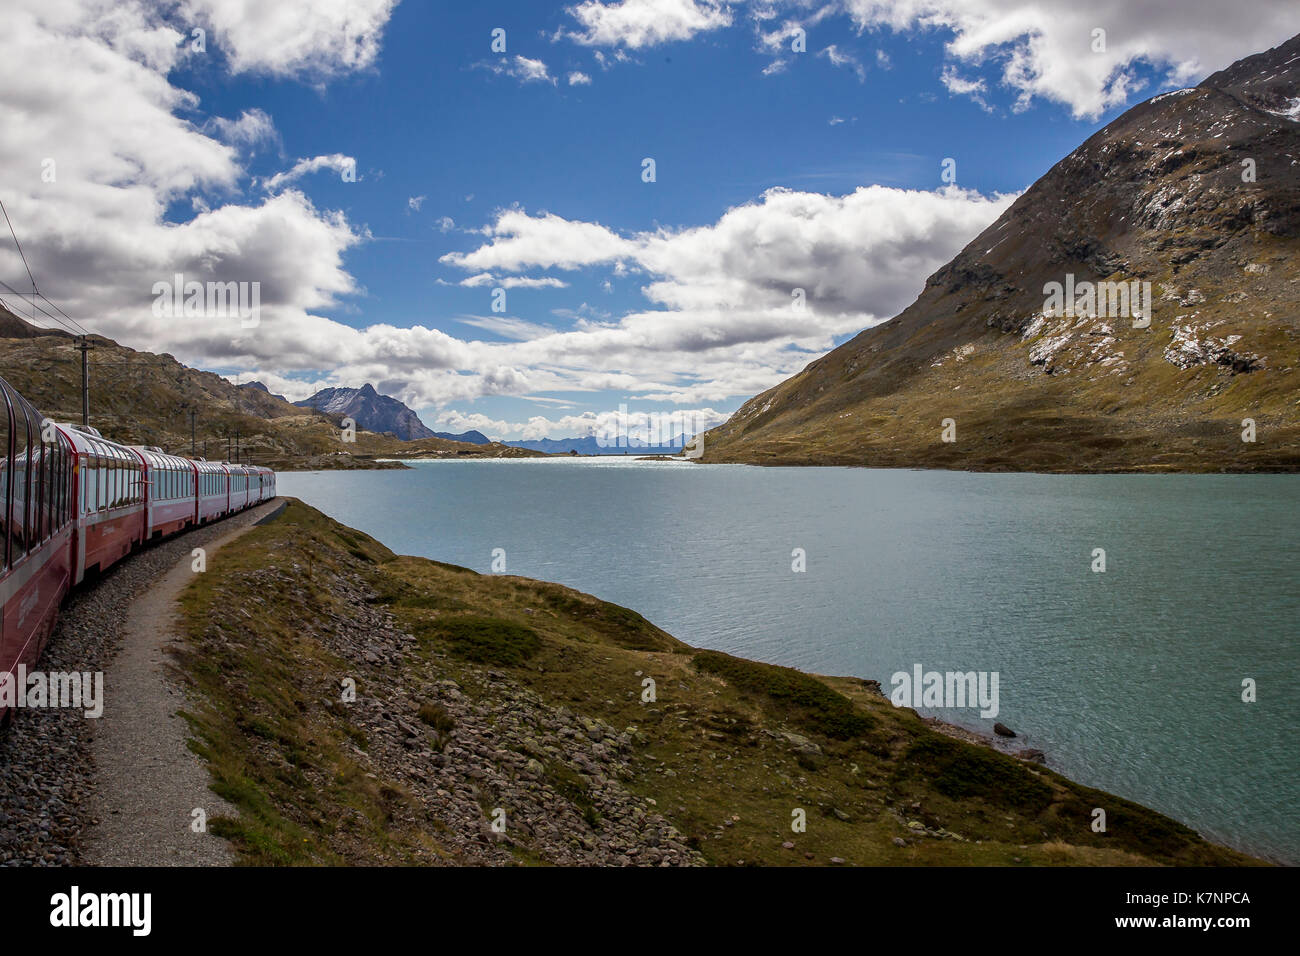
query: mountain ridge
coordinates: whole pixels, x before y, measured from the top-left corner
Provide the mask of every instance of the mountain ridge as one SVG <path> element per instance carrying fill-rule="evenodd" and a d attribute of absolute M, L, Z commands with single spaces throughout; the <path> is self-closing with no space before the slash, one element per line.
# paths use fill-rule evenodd
<path fill-rule="evenodd" d="M 703 461 L 1051 471 L 1291 471 L 1300 468 L 1300 425 L 1297 420 L 1300 338 L 1300 109 L 1300 40 L 1299 36 L 1216 73 L 1194 88 L 1155 96 L 1119 116 L 1052 167 L 1000 217 L 928 279 L 919 298 L 895 318 L 860 333 L 787 380 L 746 402 L 727 422 L 706 434 Z M 1151 283 L 1154 307 L 1148 328 L 1135 328 L 1131 317 L 1046 315 L 1045 287 L 1066 280 Z M 1244 441 L 1250 421 L 1255 441 Z"/>
<path fill-rule="evenodd" d="M 293 403 L 300 408 L 310 408 L 329 414 L 352 419 L 359 426 L 380 434 L 391 434 L 403 441 L 409 441 L 440 437 L 423 423 L 416 412 L 397 399 L 380 393 L 368 382 L 360 388 L 334 387 L 322 389 L 306 399 Z"/>

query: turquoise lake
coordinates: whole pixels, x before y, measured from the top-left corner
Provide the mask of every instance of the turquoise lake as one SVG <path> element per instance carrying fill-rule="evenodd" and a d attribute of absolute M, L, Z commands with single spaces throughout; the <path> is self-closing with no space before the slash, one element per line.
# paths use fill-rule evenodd
<path fill-rule="evenodd" d="M 1214 840 L 1282 862 L 1300 865 L 1300 811 L 1296 808 L 1300 721 L 1300 476 L 1056 476 L 829 468 L 776 468 L 660 462 L 613 458 L 428 461 L 406 471 L 287 473 L 278 487 L 397 550 L 490 572 L 494 549 L 503 549 L 507 572 L 562 583 L 632 608 L 689 644 L 815 672 L 888 681 L 897 670 L 986 671 L 999 673 L 999 720 L 1016 730 L 1066 776 L 1159 809 Z M 969 708 L 925 711 L 989 734 L 993 723 Z M 1242 702 L 1245 679 L 1257 682 L 1257 702 Z M 806 553 L 806 572 L 792 571 L 795 548 Z M 1106 572 L 1092 571 L 1097 548 L 1105 550 Z"/>

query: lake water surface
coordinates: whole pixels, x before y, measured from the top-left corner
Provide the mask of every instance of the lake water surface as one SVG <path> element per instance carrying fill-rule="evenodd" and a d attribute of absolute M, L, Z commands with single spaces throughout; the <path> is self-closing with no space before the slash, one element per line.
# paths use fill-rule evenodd
<path fill-rule="evenodd" d="M 494 548 L 504 548 L 508 572 L 562 583 L 629 607 L 690 644 L 819 673 L 889 680 L 896 670 L 995 671 L 1000 674 L 1000 721 L 1019 731 L 1063 774 L 1164 811 L 1215 840 L 1283 862 L 1300 863 L 1300 813 L 1296 806 L 1300 721 L 1300 476 L 1054 476 L 827 468 L 779 468 L 651 462 L 612 458 L 426 462 L 405 471 L 282 474 L 278 487 L 395 549 L 489 572 Z M 941 717 L 989 733 L 992 723 L 971 710 L 944 710 Z M 1258 703 L 1240 700 L 1245 677 L 1258 682 Z M 1106 549 L 1106 573 L 1091 571 L 1095 548 Z M 806 551 L 806 573 L 792 572 L 792 550 Z"/>

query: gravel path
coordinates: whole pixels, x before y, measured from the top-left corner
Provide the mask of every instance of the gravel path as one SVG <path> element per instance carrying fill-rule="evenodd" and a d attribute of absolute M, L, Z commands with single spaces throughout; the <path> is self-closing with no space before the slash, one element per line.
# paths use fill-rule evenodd
<path fill-rule="evenodd" d="M 166 668 L 166 645 L 174 640 L 174 599 L 191 575 L 191 549 L 203 546 L 211 563 L 214 550 L 278 507 L 274 501 L 148 549 L 128 559 L 88 587 L 79 588 L 65 606 L 56 631 L 38 666 L 43 671 L 103 671 L 106 702 L 102 719 L 86 719 L 78 709 L 27 709 L 17 712 L 9 729 L 0 733 L 0 865 L 128 864 L 187 865 L 229 863 L 229 849 L 223 840 L 191 830 L 191 810 L 202 806 L 209 817 L 227 810 L 207 788 L 207 774 L 198 758 L 186 748 L 187 727 L 174 712 L 183 705 L 182 692 Z"/>

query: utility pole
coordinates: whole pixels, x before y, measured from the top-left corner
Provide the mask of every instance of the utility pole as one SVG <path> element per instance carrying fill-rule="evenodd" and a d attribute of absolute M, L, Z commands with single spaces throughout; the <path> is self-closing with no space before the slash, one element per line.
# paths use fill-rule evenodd
<path fill-rule="evenodd" d="M 239 463 L 239 456 L 240 452 L 239 445 L 240 432 L 236 429 L 235 433 L 234 450 L 235 457 L 234 459 L 235 463 Z"/>
<path fill-rule="evenodd" d="M 192 408 L 190 410 L 191 424 L 191 458 L 195 457 L 196 447 L 195 427 L 196 417 L 196 409 Z"/>
<path fill-rule="evenodd" d="M 85 335 L 78 337 L 76 346 L 81 353 L 82 379 L 81 395 L 82 399 L 82 427 L 89 427 L 89 384 L 88 353 L 93 347 Z"/>

